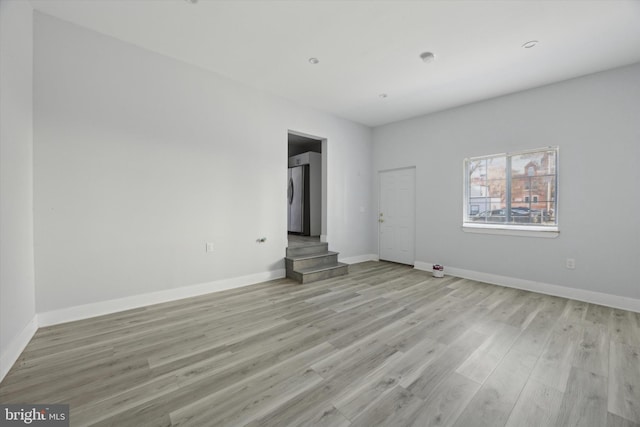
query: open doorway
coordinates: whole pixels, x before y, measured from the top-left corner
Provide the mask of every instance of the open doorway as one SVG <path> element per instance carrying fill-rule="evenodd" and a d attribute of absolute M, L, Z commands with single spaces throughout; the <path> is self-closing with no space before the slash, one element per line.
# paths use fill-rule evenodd
<path fill-rule="evenodd" d="M 288 167 L 287 184 L 287 227 L 289 246 L 318 242 L 326 242 L 326 188 L 326 139 L 294 131 L 288 131 L 288 154 L 287 163 Z"/>

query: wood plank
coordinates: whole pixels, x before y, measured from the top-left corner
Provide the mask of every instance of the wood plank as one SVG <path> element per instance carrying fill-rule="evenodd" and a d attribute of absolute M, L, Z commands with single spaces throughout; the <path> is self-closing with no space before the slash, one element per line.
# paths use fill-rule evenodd
<path fill-rule="evenodd" d="M 577 349 L 579 340 L 582 335 L 582 325 L 575 323 L 566 323 L 562 322 L 562 327 L 554 329 L 549 340 L 546 344 L 540 357 L 536 365 L 531 374 L 531 378 L 541 383 L 554 388 L 562 392 L 566 391 L 566 386 L 576 350 Z"/>
<path fill-rule="evenodd" d="M 554 425 L 558 416 L 563 395 L 560 391 L 539 382 L 533 379 L 529 379 L 521 393 L 506 423 L 506 427 L 546 427 Z"/>
<path fill-rule="evenodd" d="M 522 308 L 526 300 L 530 297 L 527 292 L 515 289 L 505 299 L 488 312 L 487 319 L 489 319 L 498 322 L 506 322 L 506 320 L 517 314 Z"/>
<path fill-rule="evenodd" d="M 450 346 L 438 357 L 431 363 L 425 366 L 423 371 L 417 379 L 410 384 L 407 388 L 413 394 L 424 399 L 428 399 L 430 395 L 437 386 L 450 375 L 487 339 L 486 335 L 469 329 L 460 339 Z"/>
<path fill-rule="evenodd" d="M 615 341 L 637 347 L 640 347 L 640 328 L 635 324 L 634 313 L 628 311 L 616 309 L 611 309 L 612 313 L 609 322 L 609 330 L 610 338 Z"/>
<path fill-rule="evenodd" d="M 526 328 L 536 315 L 543 307 L 544 300 L 541 296 L 533 295 L 529 292 L 526 292 L 521 298 L 522 303 L 517 310 L 504 320 L 506 324 L 523 329 Z"/>
<path fill-rule="evenodd" d="M 333 406 L 339 410 L 347 419 L 352 419 L 356 417 L 374 403 L 378 398 L 398 385 L 398 379 L 388 373 L 389 367 L 395 365 L 403 355 L 397 352 L 385 360 L 384 364 L 377 367 L 362 377 L 354 380 L 347 388 L 335 394 L 331 399 Z"/>
<path fill-rule="evenodd" d="M 560 317 L 567 303 L 567 300 L 552 297 L 544 296 L 543 301 L 544 305 L 537 313 L 518 338 L 514 344 L 513 349 L 524 354 L 532 355 L 536 357 L 540 355 L 556 323 Z"/>
<path fill-rule="evenodd" d="M 601 324 L 608 325 L 612 310 L 611 308 L 595 304 L 589 304 L 585 318 L 585 322 L 593 324 Z"/>
<path fill-rule="evenodd" d="M 345 330 L 338 336 L 329 340 L 332 345 L 337 348 L 344 348 L 364 337 L 370 336 L 371 334 L 376 332 L 388 325 L 405 318 L 414 312 L 405 308 L 399 308 L 394 310 L 389 314 L 363 325 L 359 324 Z"/>
<path fill-rule="evenodd" d="M 415 396 L 407 390 L 400 386 L 396 386 L 389 392 L 385 394 L 372 405 L 371 405 L 357 417 L 353 419 L 350 425 L 352 427 L 366 427 L 382 425 L 393 425 L 391 418 L 408 418 L 416 411 L 424 405 L 423 401 Z"/>
<path fill-rule="evenodd" d="M 598 325 L 588 324 L 584 326 L 584 331 L 575 353 L 574 359 L 572 363 L 575 367 L 603 376 L 608 376 L 609 366 L 609 339 L 608 330 L 605 325 Z"/>
<path fill-rule="evenodd" d="M 636 423 L 640 423 L 640 387 L 637 385 L 640 384 L 640 348 L 617 342 L 612 340 L 610 343 L 610 374 L 608 380 L 609 393 L 608 400 L 608 411 Z"/>
<path fill-rule="evenodd" d="M 640 427 L 640 423 L 635 423 L 631 421 L 609 412 L 607 415 L 607 422 L 606 427 Z"/>
<path fill-rule="evenodd" d="M 196 401 L 175 410 L 170 415 L 173 426 L 232 425 L 243 425 L 269 412 L 274 406 L 278 406 L 322 381 L 322 377 L 299 363 L 294 363 L 290 361 L 285 368 L 277 368 L 266 370 L 248 380 L 240 382 L 228 388 L 206 396 Z M 220 406 L 215 404 L 219 401 L 224 401 L 226 405 Z M 317 358 L 319 353 L 313 353 L 312 358 Z"/>
<path fill-rule="evenodd" d="M 425 367 L 439 355 L 443 353 L 445 346 L 434 341 L 426 341 L 421 342 L 405 353 L 396 352 L 393 358 L 389 358 L 387 363 L 361 380 L 353 383 L 342 393 L 337 394 L 332 400 L 334 404 L 347 418 L 352 419 L 371 405 L 383 394 L 394 388 L 398 384 L 402 386 L 408 385 L 415 381 Z"/>
<path fill-rule="evenodd" d="M 328 406 L 320 408 L 308 416 L 301 425 L 308 425 L 316 427 L 347 427 L 351 424 L 347 418 L 337 409 L 330 405 L 326 405 Z"/>
<path fill-rule="evenodd" d="M 596 427 L 606 425 L 607 413 L 607 385 L 605 377 L 573 367 L 570 373 L 567 389 L 562 400 L 558 417 L 555 425 L 558 427 Z"/>
<path fill-rule="evenodd" d="M 562 315 L 563 319 L 568 322 L 583 322 L 585 318 L 589 303 L 584 302 L 575 300 L 569 300 L 565 309 Z"/>
<path fill-rule="evenodd" d="M 404 417 L 399 424 L 404 425 L 420 427 L 431 427 L 452 425 L 462 412 L 466 406 L 480 387 L 480 384 L 461 375 L 454 373 L 436 387 L 434 391 L 421 407 L 408 417 Z"/>
<path fill-rule="evenodd" d="M 503 324 L 497 324 L 488 339 L 477 349 L 473 352 L 469 358 L 462 363 L 456 372 L 478 383 L 482 384 L 489 376 L 507 353 L 522 331 L 519 328 Z"/>
<path fill-rule="evenodd" d="M 504 425 L 516 403 L 517 399 L 525 385 L 536 361 L 536 357 L 511 350 L 505 357 L 474 396 L 454 425 L 462 427 L 467 426 L 491 426 Z"/>

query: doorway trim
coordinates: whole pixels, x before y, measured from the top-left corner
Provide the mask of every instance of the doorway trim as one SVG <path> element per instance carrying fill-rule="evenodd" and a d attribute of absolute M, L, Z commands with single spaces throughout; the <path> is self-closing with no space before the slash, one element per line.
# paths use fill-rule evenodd
<path fill-rule="evenodd" d="M 328 242 L 327 225 L 327 203 L 328 199 L 327 195 L 328 189 L 328 149 L 327 138 L 311 134 L 290 129 L 287 129 L 287 135 L 291 134 L 317 140 L 321 142 L 321 227 L 320 242 Z"/>

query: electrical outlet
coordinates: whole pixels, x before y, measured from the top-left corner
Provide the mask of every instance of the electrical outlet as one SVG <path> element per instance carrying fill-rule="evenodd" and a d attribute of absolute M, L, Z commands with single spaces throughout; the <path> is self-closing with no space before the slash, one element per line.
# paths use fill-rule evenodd
<path fill-rule="evenodd" d="M 206 245 L 206 252 L 213 252 L 214 248 L 214 244 L 211 242 L 207 242 Z"/>
<path fill-rule="evenodd" d="M 575 259 L 571 258 L 567 258 L 566 261 L 566 268 L 569 269 L 575 269 Z"/>

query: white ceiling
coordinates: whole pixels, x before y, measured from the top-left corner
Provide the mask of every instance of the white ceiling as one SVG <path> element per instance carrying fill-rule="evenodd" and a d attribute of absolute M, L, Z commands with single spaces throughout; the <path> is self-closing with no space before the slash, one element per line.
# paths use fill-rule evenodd
<path fill-rule="evenodd" d="M 640 61 L 640 0 L 545 0 L 358 1 L 339 0 L 243 1 L 200 0 L 195 5 L 185 0 L 30 0 L 37 10 L 154 51 L 207 69 L 264 91 L 370 126 L 374 126 Z M 436 57 L 433 63 L 423 63 L 418 56 L 425 51 L 432 51 Z M 539 40 L 537 47 L 526 49 L 521 45 L 530 40 Z M 310 65 L 309 57 L 319 58 L 319 65 Z"/>

